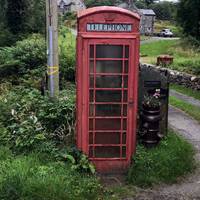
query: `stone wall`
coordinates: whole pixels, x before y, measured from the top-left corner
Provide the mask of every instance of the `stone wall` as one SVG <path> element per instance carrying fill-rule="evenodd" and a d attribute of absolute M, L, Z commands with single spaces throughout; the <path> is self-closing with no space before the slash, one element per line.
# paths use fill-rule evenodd
<path fill-rule="evenodd" d="M 170 83 L 175 83 L 179 85 L 184 85 L 182 86 L 188 87 L 195 90 L 200 90 L 200 77 L 185 73 L 169 69 L 160 67 L 158 66 L 147 64 L 142 64 L 140 65 L 145 65 L 149 67 L 150 68 L 156 69 L 162 72 L 163 71 L 167 70 L 169 71 L 169 75 Z"/>

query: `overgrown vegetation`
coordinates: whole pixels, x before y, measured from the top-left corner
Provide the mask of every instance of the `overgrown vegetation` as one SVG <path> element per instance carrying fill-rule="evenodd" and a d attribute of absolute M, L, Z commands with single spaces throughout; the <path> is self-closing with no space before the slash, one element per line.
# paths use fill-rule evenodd
<path fill-rule="evenodd" d="M 181 93 L 192 97 L 196 99 L 200 100 L 200 92 L 192 89 L 190 88 L 185 87 L 185 86 L 174 84 L 170 84 L 170 88 L 176 90 L 176 91 Z"/>
<path fill-rule="evenodd" d="M 97 179 L 87 174 L 81 174 L 71 168 L 70 164 L 66 164 L 61 162 L 56 162 L 48 160 L 48 157 L 42 156 L 39 154 L 31 154 L 27 156 L 18 156 L 14 157 L 12 153 L 8 149 L 0 147 L 0 152 L 0 200 L 39 200 L 67 200 L 65 199 L 74 200 L 78 200 L 99 199 L 103 192 L 103 190 Z"/>
<path fill-rule="evenodd" d="M 59 51 L 60 59 L 60 78 L 62 86 L 63 88 L 66 80 L 73 81 L 74 83 L 75 79 L 75 58 L 76 60 L 75 49 L 76 43 L 75 36 L 71 33 L 72 32 L 65 27 L 63 25 L 60 29 L 59 40 L 59 47 L 60 53 Z"/>
<path fill-rule="evenodd" d="M 174 58 L 174 63 L 169 66 L 168 67 L 172 69 L 189 73 L 196 75 L 200 75 L 200 54 L 199 50 L 190 45 L 184 41 L 174 40 L 165 40 L 161 41 L 158 41 L 146 44 L 141 45 L 141 53 L 142 55 L 141 62 L 156 64 L 157 56 L 158 56 L 162 54 L 168 54 L 173 56 Z"/>
<path fill-rule="evenodd" d="M 187 142 L 181 137 L 177 135 L 172 131 L 170 130 L 168 135 L 163 139 L 158 147 L 151 149 L 146 149 L 143 145 L 139 144 L 137 147 L 136 155 L 133 158 L 133 164 L 129 171 L 128 176 L 128 181 L 133 184 L 143 187 L 151 186 L 155 184 L 164 183 L 172 183 L 177 182 L 179 177 L 185 175 L 190 172 L 194 169 L 196 165 L 194 159 L 194 150 L 191 144 Z"/>
<path fill-rule="evenodd" d="M 200 5 L 199 0 L 180 0 L 178 7 L 177 19 L 180 25 L 181 25 L 186 36 L 189 37 L 187 36 L 194 38 L 194 39 L 199 47 L 200 45 L 200 41 L 199 43 L 200 37 L 200 30 L 199 26 L 200 22 Z"/>
<path fill-rule="evenodd" d="M 66 91 L 62 91 L 58 100 L 54 102 L 50 100 L 47 96 L 42 96 L 38 90 L 31 88 L 32 89 L 27 89 L 23 87 L 17 87 L 13 89 L 7 93 L 1 95 L 0 100 L 0 125 L 3 130 L 0 134 L 0 140 L 1 144 L 7 145 L 15 152 L 21 153 L 35 151 L 33 150 L 46 151 L 53 155 L 58 147 L 63 148 L 68 143 L 72 144 L 72 142 L 74 135 L 74 104 L 75 96 L 73 86 Z"/>
<path fill-rule="evenodd" d="M 182 110 L 191 116 L 195 119 L 200 122 L 200 108 L 197 106 L 191 105 L 191 104 L 184 101 L 176 98 L 176 97 L 171 96 L 170 99 L 170 104 Z"/>

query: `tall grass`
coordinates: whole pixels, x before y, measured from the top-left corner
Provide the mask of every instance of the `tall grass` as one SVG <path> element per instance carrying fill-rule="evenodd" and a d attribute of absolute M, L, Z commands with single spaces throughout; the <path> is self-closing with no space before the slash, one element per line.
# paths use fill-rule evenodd
<path fill-rule="evenodd" d="M 72 170 L 70 166 L 63 163 L 48 162 L 42 156 L 42 160 L 39 154 L 34 154 L 27 156 L 22 156 L 14 157 L 6 148 L 0 148 L 0 156 L 4 155 L 0 159 L 0 199 L 3 200 L 90 200 L 97 199 L 100 194 L 101 187 L 96 178 L 85 174 L 80 174 Z"/>

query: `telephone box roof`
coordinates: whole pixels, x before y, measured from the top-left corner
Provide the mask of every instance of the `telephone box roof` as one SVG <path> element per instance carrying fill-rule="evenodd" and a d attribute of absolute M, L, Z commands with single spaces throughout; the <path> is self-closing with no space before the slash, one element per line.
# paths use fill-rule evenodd
<path fill-rule="evenodd" d="M 139 20 L 140 18 L 140 16 L 136 13 L 130 11 L 122 8 L 111 6 L 101 6 L 97 7 L 94 7 L 83 10 L 78 12 L 78 18 L 80 18 L 90 15 L 97 13 L 104 12 L 102 11 L 111 12 L 119 13 L 123 14 L 128 15 L 135 18 Z"/>

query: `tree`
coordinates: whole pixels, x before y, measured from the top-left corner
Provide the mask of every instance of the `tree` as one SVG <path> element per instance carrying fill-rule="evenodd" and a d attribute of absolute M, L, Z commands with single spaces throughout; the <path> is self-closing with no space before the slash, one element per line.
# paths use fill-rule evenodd
<path fill-rule="evenodd" d="M 197 39 L 198 40 L 200 40 L 200 5 L 199 0 L 180 0 L 180 2 L 178 6 L 177 17 L 178 21 L 182 27 L 185 34 L 189 36 L 191 36 Z"/>
<path fill-rule="evenodd" d="M 100 6 L 111 6 L 115 4 L 115 1 L 113 0 L 86 0 L 84 1 L 87 7 Z"/>
<path fill-rule="evenodd" d="M 0 46 L 8 45 L 12 44 L 18 40 L 25 36 L 25 38 L 28 34 L 35 33 L 45 33 L 45 0 L 0 0 L 0 11 L 1 9 L 0 16 Z"/>
<path fill-rule="evenodd" d="M 149 8 L 150 5 L 154 4 L 155 0 L 134 0 L 134 4 L 139 8 L 141 9 L 145 9 Z"/>
<path fill-rule="evenodd" d="M 12 34 L 16 34 L 16 35 L 22 32 L 24 28 L 24 23 L 25 11 L 26 7 L 25 0 L 7 0 L 7 5 L 6 16 L 7 24 L 8 28 Z"/>
<path fill-rule="evenodd" d="M 26 4 L 25 17 L 23 20 L 25 21 L 25 29 L 24 31 L 28 33 L 44 33 L 45 31 L 46 22 L 45 7 L 45 0 L 29 0 L 25 2 L 27 3 Z"/>
<path fill-rule="evenodd" d="M 164 2 L 166 1 L 163 2 L 155 3 L 151 5 L 150 6 L 151 9 L 153 9 L 156 15 L 156 18 L 162 20 L 172 20 L 174 19 L 176 14 L 175 14 L 177 11 L 176 4 L 175 4 L 171 2 Z"/>
<path fill-rule="evenodd" d="M 136 7 L 139 9 L 146 9 L 147 8 L 147 4 L 146 6 L 145 2 L 141 1 L 136 1 L 134 2 Z"/>

